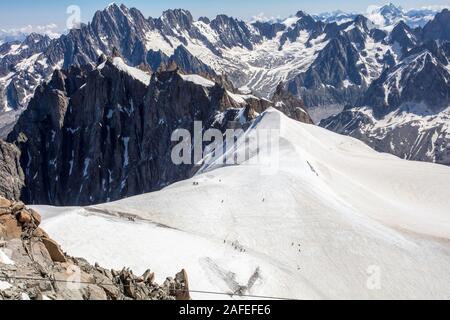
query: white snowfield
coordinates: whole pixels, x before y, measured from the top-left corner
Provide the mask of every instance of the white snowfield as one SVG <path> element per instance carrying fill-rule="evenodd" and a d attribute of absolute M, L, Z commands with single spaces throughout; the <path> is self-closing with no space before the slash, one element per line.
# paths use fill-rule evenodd
<path fill-rule="evenodd" d="M 336 134 L 316 126 L 303 124 L 290 119 L 271 108 L 262 114 L 250 130 L 281 127 L 278 171 L 265 170 L 263 165 L 245 163 L 234 166 L 211 165 L 193 178 L 170 186 L 164 190 L 90 208 L 38 208 L 44 217 L 43 227 L 72 255 L 85 257 L 91 262 L 118 269 L 129 265 L 137 274 L 150 267 L 156 273 L 160 282 L 184 268 L 188 271 L 191 290 L 233 293 L 242 292 L 247 295 L 302 299 L 450 299 L 450 168 L 434 164 L 405 161 L 390 155 L 377 153 L 358 140 Z M 192 293 L 194 299 L 229 298 L 225 296 Z M 134 216 L 137 221 L 129 221 L 128 216 Z"/>

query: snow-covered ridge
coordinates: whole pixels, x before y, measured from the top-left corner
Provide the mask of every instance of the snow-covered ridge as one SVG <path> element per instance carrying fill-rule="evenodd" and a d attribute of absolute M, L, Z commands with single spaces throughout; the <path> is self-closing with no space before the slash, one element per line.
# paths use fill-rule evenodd
<path fill-rule="evenodd" d="M 427 110 L 426 105 L 417 104 L 413 104 L 405 104 L 397 110 L 392 112 L 379 120 L 375 117 L 371 108 L 364 107 L 352 109 L 349 111 L 360 112 L 372 120 L 372 124 L 361 128 L 361 130 L 365 130 L 369 129 L 375 132 L 379 130 L 385 134 L 395 128 L 409 123 L 413 126 L 419 127 L 421 132 L 423 131 L 435 128 L 439 125 L 443 125 L 444 132 L 448 132 L 448 136 L 450 137 L 450 107 L 437 114 L 431 111 Z"/>
<path fill-rule="evenodd" d="M 217 84 L 216 83 L 199 75 L 193 74 L 186 75 L 184 74 L 179 74 L 181 78 L 185 81 L 191 82 L 195 84 L 203 87 L 208 89 L 213 87 Z M 251 94 L 242 94 L 234 93 L 228 90 L 226 92 L 227 94 L 236 104 L 241 105 L 245 105 L 247 104 L 247 100 L 252 99 L 258 100 L 261 99 Z"/>
<path fill-rule="evenodd" d="M 149 85 L 151 80 L 151 76 L 147 73 L 137 68 L 131 67 L 126 64 L 123 60 L 123 59 L 119 57 L 115 57 L 114 59 L 113 57 L 113 65 L 120 70 L 128 74 L 134 78 L 134 79 L 138 80 L 144 84 Z M 106 61 L 105 61 L 96 68 L 100 70 L 104 68 Z"/>
<path fill-rule="evenodd" d="M 450 168 L 433 164 L 405 161 L 390 155 L 375 152 L 360 141 L 333 133 L 321 128 L 296 122 L 271 109 L 261 115 L 247 133 L 261 129 L 279 129 L 280 136 L 274 140 L 279 142 L 279 165 L 277 171 L 265 171 L 265 167 L 252 161 L 236 166 L 217 165 L 188 180 L 172 185 L 161 191 L 91 208 L 38 208 L 44 215 L 44 227 L 70 254 L 81 256 L 109 267 L 128 265 L 139 273 L 151 261 L 156 274 L 166 274 L 182 267 L 189 273 L 191 289 L 235 293 L 245 285 L 245 294 L 264 295 L 304 299 L 331 298 L 418 299 L 445 298 L 450 295 L 448 270 L 450 266 L 449 247 L 450 223 L 448 192 L 450 188 Z M 382 281 L 375 289 L 368 280 L 374 269 L 382 273 Z M 215 297 L 193 294 L 194 299 Z M 270 155 L 262 146 L 260 156 Z M 133 223 L 126 217 L 136 217 Z"/>
<path fill-rule="evenodd" d="M 189 75 L 180 75 L 183 80 L 194 83 L 201 86 L 208 87 L 206 88 L 214 87 L 215 83 L 212 81 L 201 76 L 193 74 Z"/>

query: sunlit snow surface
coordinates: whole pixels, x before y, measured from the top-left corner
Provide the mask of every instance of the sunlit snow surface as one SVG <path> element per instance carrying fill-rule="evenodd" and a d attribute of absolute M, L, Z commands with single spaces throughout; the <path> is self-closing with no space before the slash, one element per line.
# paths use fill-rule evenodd
<path fill-rule="evenodd" d="M 390 155 L 377 153 L 358 140 L 338 135 L 321 128 L 296 122 L 272 109 L 262 114 L 255 128 L 281 128 L 278 171 L 268 170 L 257 164 L 222 167 L 211 166 L 192 179 L 175 184 L 161 191 L 91 208 L 37 208 L 44 216 L 43 226 L 71 255 L 81 256 L 110 268 L 130 267 L 138 274 L 149 268 L 156 272 L 160 282 L 184 268 L 188 271 L 191 289 L 195 290 L 234 293 L 242 286 L 249 286 L 245 294 L 304 299 L 357 298 L 385 299 L 396 298 L 450 298 L 450 168 L 433 164 L 404 161 Z M 225 297 L 193 293 L 193 299 Z M 130 215 L 137 217 L 135 223 L 126 218 Z"/>
<path fill-rule="evenodd" d="M 128 74 L 137 80 L 148 86 L 149 85 L 151 80 L 151 76 L 145 72 L 137 68 L 131 67 L 126 64 L 123 60 L 123 59 L 119 57 L 114 57 L 113 62 L 114 66 L 118 68 L 120 70 Z M 104 68 L 105 62 L 96 68 L 102 70 Z"/>

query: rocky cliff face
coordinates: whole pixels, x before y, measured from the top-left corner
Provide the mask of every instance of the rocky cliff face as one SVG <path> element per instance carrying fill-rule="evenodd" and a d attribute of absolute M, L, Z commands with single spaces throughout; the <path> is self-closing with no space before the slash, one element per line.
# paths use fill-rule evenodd
<path fill-rule="evenodd" d="M 186 271 L 182 271 L 173 278 L 169 278 L 160 286 L 154 282 L 154 275 L 149 269 L 140 277 L 135 275 L 128 269 L 117 271 L 104 269 L 97 265 L 93 266 L 83 259 L 71 257 L 65 254 L 58 244 L 47 235 L 45 231 L 40 228 L 41 216 L 35 211 L 26 207 L 20 202 L 12 202 L 0 196 L 0 300 L 146 300 L 189 300 L 189 287 Z"/>
<path fill-rule="evenodd" d="M 12 199 L 18 200 L 21 196 L 21 191 L 24 184 L 24 174 L 20 165 L 20 151 L 16 146 L 12 145 L 0 140 L 0 196 Z"/>
<path fill-rule="evenodd" d="M 372 109 L 365 107 L 347 109 L 337 115 L 324 120 L 319 124 L 324 128 L 362 140 L 377 151 L 393 154 L 403 159 L 436 163 L 450 166 L 450 143 L 449 139 L 450 127 L 450 114 L 448 109 L 438 113 L 430 112 L 424 105 L 404 104 L 400 109 L 381 117 L 375 116 Z"/>

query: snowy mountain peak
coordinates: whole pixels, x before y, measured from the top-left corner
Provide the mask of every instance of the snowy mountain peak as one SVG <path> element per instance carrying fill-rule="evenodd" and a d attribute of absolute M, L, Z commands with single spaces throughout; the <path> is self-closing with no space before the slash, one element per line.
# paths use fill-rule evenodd
<path fill-rule="evenodd" d="M 103 12 L 108 13 L 113 16 L 118 15 L 126 15 L 129 11 L 128 7 L 127 7 L 123 4 L 117 5 L 119 4 L 113 3 L 109 5 L 103 10 Z"/>
<path fill-rule="evenodd" d="M 105 31 L 110 30 L 113 26 L 125 21 L 129 23 L 133 21 L 130 15 L 129 9 L 124 5 L 118 5 L 114 3 L 106 7 L 105 9 L 96 11 L 92 20 L 92 24 L 96 26 L 101 25 Z"/>
<path fill-rule="evenodd" d="M 306 13 L 305 12 L 301 10 L 296 13 L 296 17 L 301 18 L 307 17 L 310 15 Z"/>
<path fill-rule="evenodd" d="M 371 24 L 368 18 L 363 15 L 357 15 L 354 20 L 353 22 L 356 26 L 360 27 L 367 32 L 370 28 L 370 24 Z"/>

